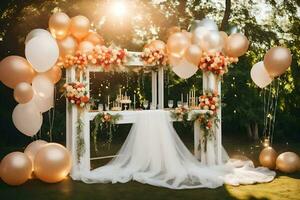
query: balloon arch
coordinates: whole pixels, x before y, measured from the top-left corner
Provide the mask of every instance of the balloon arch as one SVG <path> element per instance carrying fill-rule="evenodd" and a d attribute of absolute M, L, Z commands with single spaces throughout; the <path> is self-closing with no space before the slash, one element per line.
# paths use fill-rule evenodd
<path fill-rule="evenodd" d="M 163 85 L 164 69 L 168 67 L 181 78 L 185 79 L 194 75 L 199 69 L 203 71 L 203 94 L 197 97 L 194 90 L 187 95 L 188 108 L 180 106 L 170 113 L 174 120 L 193 120 L 195 135 L 195 156 L 205 163 L 217 164 L 222 162 L 221 147 L 221 102 L 220 98 L 221 90 L 221 77 L 227 72 L 230 64 L 238 62 L 238 58 L 247 52 L 249 45 L 247 38 L 242 33 L 235 33 L 228 36 L 224 31 L 219 31 L 215 22 L 210 19 L 204 19 L 195 23 L 189 32 L 178 27 L 171 27 L 168 32 L 169 36 L 166 44 L 159 40 L 153 40 L 147 43 L 142 52 L 129 52 L 125 49 L 113 46 L 105 47 L 103 38 L 97 33 L 91 30 L 89 19 L 81 15 L 70 18 L 64 13 L 58 12 L 49 17 L 49 31 L 41 29 L 34 29 L 27 36 L 25 42 L 25 58 L 18 56 L 9 56 L 3 59 L 0 64 L 0 79 L 2 83 L 14 90 L 14 98 L 19 103 L 15 108 L 12 114 L 13 123 L 19 131 L 28 136 L 32 137 L 40 130 L 43 120 L 43 113 L 48 111 L 54 106 L 54 86 L 61 78 L 63 69 L 66 70 L 66 83 L 63 88 L 67 103 L 67 147 L 71 152 L 73 163 L 72 177 L 77 179 L 83 169 L 90 169 L 90 152 L 86 151 L 90 145 L 90 121 L 97 117 L 108 123 L 113 119 L 117 119 L 116 114 L 123 116 L 114 122 L 118 124 L 127 123 L 134 123 L 134 111 L 120 111 L 120 104 L 131 104 L 131 99 L 126 95 L 120 94 L 107 113 L 89 111 L 89 71 L 97 72 L 122 71 L 127 67 L 133 67 L 135 71 L 141 68 L 149 68 L 152 72 L 152 103 L 154 108 L 164 109 L 164 96 Z M 291 55 L 289 50 L 283 47 L 273 47 L 266 55 L 263 62 L 255 64 L 251 71 L 251 76 L 254 82 L 260 87 L 266 87 L 276 77 L 284 73 L 291 63 Z M 206 148 L 214 149 L 216 157 L 206 157 Z M 57 176 L 56 180 L 47 180 L 53 182 L 61 180 L 61 176 Z M 41 179 L 47 181 L 41 174 Z M 64 170 L 70 165 L 66 164 Z"/>

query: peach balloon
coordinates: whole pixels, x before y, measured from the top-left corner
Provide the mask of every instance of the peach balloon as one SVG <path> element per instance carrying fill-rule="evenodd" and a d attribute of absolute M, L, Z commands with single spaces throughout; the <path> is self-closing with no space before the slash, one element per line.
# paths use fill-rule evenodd
<path fill-rule="evenodd" d="M 105 42 L 104 41 L 103 37 L 98 34 L 99 33 L 93 32 L 89 32 L 88 34 L 84 39 L 84 41 L 88 41 L 94 44 L 95 45 L 104 45 Z"/>
<path fill-rule="evenodd" d="M 180 32 L 181 32 L 181 28 L 177 26 L 172 26 L 174 27 L 169 27 L 171 28 L 167 29 L 167 36 L 168 38 L 175 33 Z"/>
<path fill-rule="evenodd" d="M 1 176 L 2 180 L 9 185 L 14 185 L 12 186 L 20 185 L 26 182 L 29 178 L 31 174 L 32 170 L 32 164 L 28 156 L 21 152 L 12 152 L 4 157 L 1 163 L 1 172 L 2 170 Z"/>
<path fill-rule="evenodd" d="M 277 155 L 276 151 L 271 147 L 267 147 L 265 148 L 261 151 L 261 152 L 259 156 L 259 160 L 261 165 L 270 169 L 274 169 L 276 165 L 276 161 Z"/>
<path fill-rule="evenodd" d="M 187 48 L 190 46 L 191 42 L 189 38 L 183 33 L 181 32 L 177 32 L 170 36 L 167 43 L 167 49 L 169 54 L 176 57 L 182 57 L 184 54 Z"/>
<path fill-rule="evenodd" d="M 66 37 L 69 31 L 70 23 L 71 20 L 70 19 L 68 15 L 62 12 L 57 12 L 52 15 L 49 20 L 49 28 L 52 35 L 57 39 L 62 39 Z"/>
<path fill-rule="evenodd" d="M 270 84 L 273 80 L 270 76 L 266 70 L 263 62 L 261 61 L 257 63 L 251 68 L 250 75 L 252 80 L 258 87 L 263 88 Z"/>
<path fill-rule="evenodd" d="M 202 52 L 200 47 L 196 45 L 192 45 L 186 50 L 185 54 L 185 58 L 188 62 L 192 63 L 197 66 L 198 66 L 202 55 Z"/>
<path fill-rule="evenodd" d="M 33 97 L 34 92 L 33 91 L 32 87 L 29 83 L 23 82 L 21 82 L 15 87 L 14 92 L 14 97 L 17 102 L 23 104 L 29 102 Z"/>
<path fill-rule="evenodd" d="M 299 169 L 300 158 L 299 157 L 296 153 L 292 152 L 285 152 L 281 154 L 280 154 L 277 159 L 276 162 L 276 168 L 283 172 L 288 173 L 292 173 L 298 171 Z"/>
<path fill-rule="evenodd" d="M 264 57 L 264 62 L 266 69 L 271 77 L 275 77 L 279 76 L 285 72 L 289 67 L 291 64 L 292 60 L 292 56 L 290 50 L 284 47 L 273 47 L 268 51 Z"/>
<path fill-rule="evenodd" d="M 67 36 L 67 37 L 61 40 L 57 40 L 58 45 L 60 54 L 60 56 L 65 57 L 63 56 L 70 55 L 74 55 L 76 51 L 78 45 L 76 39 L 72 36 Z"/>
<path fill-rule="evenodd" d="M 225 32 L 224 31 L 220 31 L 219 33 L 221 37 L 222 37 L 224 42 L 226 42 L 228 38 L 228 34 Z"/>
<path fill-rule="evenodd" d="M 34 161 L 34 172 L 37 177 L 41 180 L 45 182 L 52 183 L 60 182 L 62 180 L 67 176 L 70 171 L 72 163 L 71 157 L 69 151 L 63 146 L 59 144 L 55 143 L 47 143 L 36 155 Z"/>
<path fill-rule="evenodd" d="M 34 76 L 35 76 L 35 72 L 29 63 L 25 58 L 18 56 L 9 56 L 5 58 L 0 62 L 0 80 L 7 86 L 11 88 L 15 88 L 18 83 L 23 82 L 31 83 Z"/>
<path fill-rule="evenodd" d="M 92 42 L 86 41 L 84 41 L 80 43 L 78 47 L 78 50 L 82 53 L 87 54 L 92 52 L 94 48 L 94 46 Z"/>
<path fill-rule="evenodd" d="M 247 38 L 247 37 L 240 33 L 235 33 L 231 35 L 227 38 L 227 40 L 225 44 L 225 54 L 228 56 L 233 57 L 237 57 L 241 56 L 247 52 L 249 46 L 249 42 Z"/>
<path fill-rule="evenodd" d="M 39 150 L 47 144 L 47 142 L 43 140 L 37 140 L 33 142 L 28 145 L 24 151 L 24 153 L 28 156 L 32 163 L 32 167 L 34 163 L 34 159 Z M 32 169 L 33 171 L 33 166 Z"/>
<path fill-rule="evenodd" d="M 55 66 L 51 68 L 51 69 L 44 73 L 43 74 L 47 76 L 53 83 L 54 84 L 55 84 L 60 80 L 62 75 L 62 71 L 60 67 L 56 65 Z"/>
<path fill-rule="evenodd" d="M 76 16 L 71 19 L 70 32 L 76 39 L 80 40 L 87 36 L 90 28 L 90 23 L 89 19 L 84 16 L 80 15 Z"/>

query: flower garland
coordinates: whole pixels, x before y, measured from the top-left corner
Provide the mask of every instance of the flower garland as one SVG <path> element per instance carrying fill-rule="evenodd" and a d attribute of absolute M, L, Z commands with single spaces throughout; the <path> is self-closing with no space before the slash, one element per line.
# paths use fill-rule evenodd
<path fill-rule="evenodd" d="M 146 46 L 140 56 L 140 57 L 143 61 L 145 66 L 146 65 L 161 66 L 167 66 L 167 55 L 163 49 L 147 48 Z"/>
<path fill-rule="evenodd" d="M 89 102 L 89 98 L 87 95 L 87 91 L 84 84 L 79 82 L 76 82 L 72 83 L 68 83 L 64 84 L 63 88 L 63 92 L 65 97 L 71 104 L 75 105 L 79 108 L 84 108 Z"/>
<path fill-rule="evenodd" d="M 187 122 L 189 113 L 189 110 L 181 106 L 182 107 L 178 107 L 171 111 L 170 110 L 171 114 L 171 118 L 177 121 L 180 121 Z"/>
<path fill-rule="evenodd" d="M 86 54 L 79 51 L 76 52 L 75 55 L 69 55 L 65 56 L 65 58 L 60 61 L 60 65 L 64 67 L 64 68 L 68 68 L 74 66 L 80 71 L 85 69 L 88 65 L 92 65 L 99 66 L 101 67 L 103 71 L 111 71 L 118 68 L 119 67 L 124 65 L 127 61 L 127 59 L 128 53 L 126 49 L 122 49 L 111 46 L 109 47 L 104 46 L 96 45 L 93 50 L 89 53 Z"/>
<path fill-rule="evenodd" d="M 94 129 L 93 129 L 92 133 L 95 149 L 96 152 L 98 152 L 97 143 L 96 145 L 97 139 L 97 135 L 99 128 L 103 131 L 104 129 L 108 129 L 108 140 L 106 143 L 110 149 L 110 145 L 112 141 L 113 135 L 113 130 L 111 129 L 115 129 L 115 126 L 118 120 L 120 120 L 122 116 L 118 114 L 113 115 L 105 112 L 99 112 L 101 113 L 97 114 L 93 121 L 94 121 L 95 125 Z"/>
<path fill-rule="evenodd" d="M 238 62 L 238 58 L 230 57 L 226 56 L 222 53 L 221 52 L 211 53 L 211 54 L 203 52 L 203 54 L 200 60 L 199 67 L 199 69 L 203 70 L 205 72 L 211 72 L 219 76 L 221 76 L 228 72 L 228 68 L 231 63 L 236 63 Z"/>

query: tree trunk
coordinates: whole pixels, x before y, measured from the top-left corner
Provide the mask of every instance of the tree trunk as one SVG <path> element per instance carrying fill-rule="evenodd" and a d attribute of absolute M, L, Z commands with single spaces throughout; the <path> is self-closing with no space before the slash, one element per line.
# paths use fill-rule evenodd
<path fill-rule="evenodd" d="M 253 139 L 256 141 L 260 140 L 259 139 L 258 130 L 258 126 L 257 122 L 254 122 L 253 131 Z"/>
<path fill-rule="evenodd" d="M 231 13 L 231 0 L 226 0 L 225 3 L 225 9 L 224 14 L 221 25 L 220 30 L 222 31 L 226 30 L 226 29 L 228 25 L 229 18 Z"/>
<path fill-rule="evenodd" d="M 252 132 L 251 123 L 249 123 L 246 125 L 248 138 L 251 139 L 252 137 Z"/>

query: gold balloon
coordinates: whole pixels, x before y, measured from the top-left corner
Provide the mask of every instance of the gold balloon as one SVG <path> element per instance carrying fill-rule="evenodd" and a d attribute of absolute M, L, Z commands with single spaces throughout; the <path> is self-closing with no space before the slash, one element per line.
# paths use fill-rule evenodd
<path fill-rule="evenodd" d="M 44 147 L 47 143 L 46 141 L 42 140 L 37 140 L 33 142 L 28 145 L 24 151 L 24 153 L 28 156 L 32 163 L 32 172 L 34 168 L 34 166 L 33 168 L 34 164 L 34 159 L 39 150 Z"/>
<path fill-rule="evenodd" d="M 20 185 L 26 182 L 29 178 L 31 174 L 32 170 L 32 164 L 28 156 L 21 152 L 14 152 L 9 154 L 4 157 L 1 163 L 1 177 L 4 182 L 10 185 Z"/>
<path fill-rule="evenodd" d="M 34 161 L 34 172 L 36 176 L 40 179 L 45 182 L 51 183 L 55 183 L 60 181 L 64 179 L 68 174 L 70 171 L 72 163 L 71 158 L 71 156 L 68 150 L 63 146 L 59 144 L 55 143 L 47 143 L 36 155 Z"/>
<path fill-rule="evenodd" d="M 283 172 L 287 173 L 291 173 L 295 172 L 300 169 L 299 168 L 300 159 L 298 155 L 296 153 L 292 152 L 285 152 L 281 154 L 280 154 L 277 159 L 276 162 L 276 168 Z"/>
<path fill-rule="evenodd" d="M 54 84 L 55 84 L 60 80 L 62 75 L 62 71 L 60 67 L 56 65 L 54 66 L 49 70 L 46 72 L 42 74 L 45 74 L 53 83 Z"/>
<path fill-rule="evenodd" d="M 62 12 L 57 12 L 52 15 L 49 20 L 49 28 L 52 35 L 57 39 L 62 39 L 66 37 L 69 31 L 70 23 L 71 20 L 70 19 L 68 15 Z"/>
<path fill-rule="evenodd" d="M 193 63 L 193 64 L 198 66 L 202 55 L 202 52 L 199 46 L 195 45 L 191 45 L 186 51 L 185 53 L 185 57 L 187 61 Z"/>
<path fill-rule="evenodd" d="M 187 48 L 190 46 L 191 42 L 189 38 L 183 33 L 182 32 L 178 32 L 173 34 L 169 37 L 167 44 L 167 50 L 170 55 L 177 57 L 182 57 L 184 54 Z"/>
<path fill-rule="evenodd" d="M 82 53 L 87 54 L 92 52 L 94 48 L 94 46 L 92 42 L 86 41 L 84 41 L 80 43 L 78 47 L 78 50 Z"/>
<path fill-rule="evenodd" d="M 34 92 L 33 91 L 32 87 L 29 83 L 23 82 L 21 82 L 15 87 L 14 92 L 14 97 L 17 102 L 21 104 L 23 104 L 29 102 L 33 97 Z"/>
<path fill-rule="evenodd" d="M 89 19 L 84 16 L 79 15 L 77 16 L 76 16 L 71 19 L 70 32 L 76 39 L 80 40 L 87 36 L 90 28 L 90 23 Z"/>
<path fill-rule="evenodd" d="M 264 64 L 266 69 L 271 77 L 274 77 L 272 78 L 279 76 L 285 72 L 289 67 L 291 64 L 292 60 L 292 56 L 290 50 L 284 47 L 273 47 L 268 51 L 264 57 Z"/>
<path fill-rule="evenodd" d="M 177 26 L 174 26 L 168 29 L 167 30 L 167 36 L 168 38 L 175 33 L 180 32 L 181 32 L 181 28 Z"/>
<path fill-rule="evenodd" d="M 227 40 L 225 44 L 225 54 L 228 56 L 233 57 L 237 57 L 241 56 L 247 52 L 249 46 L 249 42 L 247 38 L 247 37 L 240 33 L 235 33 L 231 35 L 227 38 Z"/>
<path fill-rule="evenodd" d="M 74 55 L 76 51 L 78 45 L 76 40 L 75 38 L 71 36 L 68 36 L 62 40 L 57 40 L 58 46 L 59 46 L 60 56 L 65 57 L 63 56 L 70 55 Z"/>
<path fill-rule="evenodd" d="M 98 34 L 99 33 L 93 32 L 89 32 L 88 34 L 84 39 L 84 41 L 88 41 L 94 44 L 95 45 L 104 45 L 104 41 L 103 37 Z"/>
<path fill-rule="evenodd" d="M 7 86 L 11 88 L 15 88 L 18 83 L 23 82 L 31 83 L 34 76 L 35 76 L 35 72 L 29 63 L 25 58 L 18 56 L 9 56 L 5 58 L 0 62 L 0 80 Z"/>
<path fill-rule="evenodd" d="M 259 156 L 259 160 L 261 165 L 270 169 L 274 169 L 276 165 L 276 161 L 277 155 L 276 151 L 271 147 L 267 147 L 265 148 L 261 151 L 261 152 Z"/>
<path fill-rule="evenodd" d="M 182 32 L 186 37 L 190 39 L 191 42 L 192 40 L 193 34 L 192 33 L 185 30 L 182 30 Z"/>

